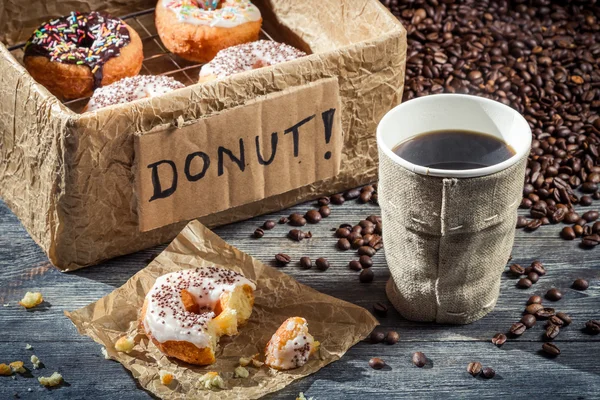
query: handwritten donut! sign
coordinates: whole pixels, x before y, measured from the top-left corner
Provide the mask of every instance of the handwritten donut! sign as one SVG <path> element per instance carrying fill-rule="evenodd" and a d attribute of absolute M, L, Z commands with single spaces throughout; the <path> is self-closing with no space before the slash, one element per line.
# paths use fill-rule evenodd
<path fill-rule="evenodd" d="M 337 78 L 327 78 L 305 85 L 260 97 L 243 105 L 179 127 L 162 127 L 135 137 L 135 172 L 139 227 L 140 231 L 148 231 L 173 223 L 193 219 L 256 201 L 335 176 L 339 172 L 343 143 L 339 89 Z"/>

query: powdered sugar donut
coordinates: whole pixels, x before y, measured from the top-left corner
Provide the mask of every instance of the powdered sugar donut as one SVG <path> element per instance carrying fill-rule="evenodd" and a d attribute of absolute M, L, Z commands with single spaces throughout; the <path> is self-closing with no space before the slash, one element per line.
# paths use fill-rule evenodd
<path fill-rule="evenodd" d="M 215 350 L 220 336 L 237 334 L 238 326 L 244 324 L 252 313 L 255 285 L 241 274 L 231 270 L 214 267 L 199 268 L 174 272 L 159 277 L 150 291 L 146 295 L 140 317 L 145 333 L 159 349 L 168 356 L 177 358 L 191 364 L 206 365 L 215 362 Z"/>
<path fill-rule="evenodd" d="M 261 14 L 258 8 L 248 0 L 159 0 L 156 9 L 156 16 L 155 21 L 158 33 L 165 46 L 172 52 L 186 59 L 199 62 L 208 62 L 222 49 L 242 43 L 253 41 L 258 39 L 262 22 Z"/>
<path fill-rule="evenodd" d="M 201 68 L 199 82 L 206 82 L 214 79 L 221 78 L 237 73 L 290 61 L 307 55 L 304 52 L 286 44 L 273 41 L 263 40 L 253 42 L 234 46 L 220 51 L 213 60 Z"/>
<path fill-rule="evenodd" d="M 112 105 L 125 103 L 144 98 L 148 98 L 167 93 L 176 89 L 183 88 L 183 84 L 170 77 L 164 76 L 139 75 L 134 77 L 124 78 L 114 83 L 96 90 L 87 105 L 84 111 L 94 111 Z"/>
<path fill-rule="evenodd" d="M 286 370 L 300 367 L 306 363 L 311 355 L 317 351 L 320 345 L 308 331 L 308 325 L 306 319 L 299 317 L 292 317 L 283 322 L 283 323 L 274 334 L 268 343 L 265 350 L 265 364 L 272 368 L 280 370 Z"/>

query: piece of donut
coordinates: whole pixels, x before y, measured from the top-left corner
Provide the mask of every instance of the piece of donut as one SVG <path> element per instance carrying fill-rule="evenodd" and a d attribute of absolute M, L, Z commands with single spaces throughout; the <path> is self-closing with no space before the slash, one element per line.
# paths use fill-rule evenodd
<path fill-rule="evenodd" d="M 265 349 L 265 364 L 272 368 L 280 370 L 287 370 L 303 366 L 308 360 L 310 356 L 318 350 L 320 343 L 314 340 L 313 336 L 308 331 L 308 325 L 306 319 L 299 317 L 292 317 L 284 321 L 274 334 L 268 343 Z"/>
<path fill-rule="evenodd" d="M 262 22 L 260 10 L 248 0 L 237 0 L 211 1 L 217 5 L 209 8 L 204 1 L 188 0 L 158 0 L 155 12 L 155 22 L 158 33 L 163 43 L 172 53 L 189 60 L 199 62 L 208 62 L 221 50 L 228 47 L 258 39 Z"/>
<path fill-rule="evenodd" d="M 141 68 L 143 59 L 142 42 L 137 33 L 122 20 L 101 12 L 92 12 L 88 14 L 73 12 L 69 15 L 51 20 L 41 25 L 27 42 L 24 52 L 24 63 L 27 70 L 34 79 L 43 85 L 54 95 L 64 100 L 91 96 L 95 88 L 110 84 L 124 77 L 137 75 Z"/>
<path fill-rule="evenodd" d="M 166 76 L 139 75 L 137 76 L 124 78 L 107 86 L 97 89 L 83 111 L 95 111 L 101 108 L 112 105 L 125 103 L 144 98 L 152 97 L 173 91 L 186 86 L 170 77 Z"/>
<path fill-rule="evenodd" d="M 234 46 L 220 51 L 212 61 L 201 67 L 199 78 L 199 82 L 201 83 L 229 76 L 241 72 L 277 64 L 293 60 L 307 55 L 304 52 L 286 44 L 273 41 L 263 40 L 252 42 Z"/>
<path fill-rule="evenodd" d="M 141 324 L 146 334 L 165 355 L 196 365 L 207 365 L 215 362 L 215 353 L 220 335 L 237 335 L 239 326 L 247 322 L 252 312 L 255 285 L 241 274 L 231 270 L 214 267 L 202 267 L 175 272 L 160 276 L 146 296 L 140 315 Z"/>

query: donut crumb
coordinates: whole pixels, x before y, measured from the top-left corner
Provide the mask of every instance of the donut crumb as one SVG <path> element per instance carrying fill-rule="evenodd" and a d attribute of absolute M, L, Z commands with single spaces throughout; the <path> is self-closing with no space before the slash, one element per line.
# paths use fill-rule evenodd
<path fill-rule="evenodd" d="M 39 292 L 26 292 L 25 296 L 19 302 L 19 304 L 27 309 L 32 308 L 42 303 L 43 301 L 43 297 L 41 293 Z"/>
<path fill-rule="evenodd" d="M 249 375 L 249 371 L 245 368 L 243 366 L 239 366 L 234 370 L 235 376 L 236 377 L 243 378 L 247 378 Z"/>
<path fill-rule="evenodd" d="M 123 336 L 116 341 L 115 345 L 115 349 L 120 352 L 123 352 L 128 353 L 132 350 L 135 345 L 133 338 L 127 336 Z"/>
<path fill-rule="evenodd" d="M 199 383 L 206 389 L 216 389 L 214 388 L 225 389 L 225 384 L 218 372 L 210 371 L 205 374 L 199 378 Z"/>
<path fill-rule="evenodd" d="M 51 387 L 59 385 L 63 380 L 63 378 L 61 374 L 57 372 L 55 372 L 49 377 L 38 377 L 38 380 L 40 384 L 47 387 Z"/>
<path fill-rule="evenodd" d="M 159 371 L 160 380 L 163 385 L 168 385 L 173 381 L 174 377 L 171 373 L 170 373 L 166 371 L 163 370 Z"/>

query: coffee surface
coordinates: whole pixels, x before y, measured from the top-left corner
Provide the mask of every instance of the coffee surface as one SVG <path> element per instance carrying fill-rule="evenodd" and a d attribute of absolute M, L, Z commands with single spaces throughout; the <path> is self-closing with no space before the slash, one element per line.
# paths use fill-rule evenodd
<path fill-rule="evenodd" d="M 428 132 L 418 135 L 399 144 L 393 148 L 394 153 L 409 162 L 429 168 L 451 170 L 464 170 L 482 168 L 494 165 L 507 160 L 515 154 L 514 149 L 502 140 L 486 133 L 463 130 L 441 130 Z"/>

